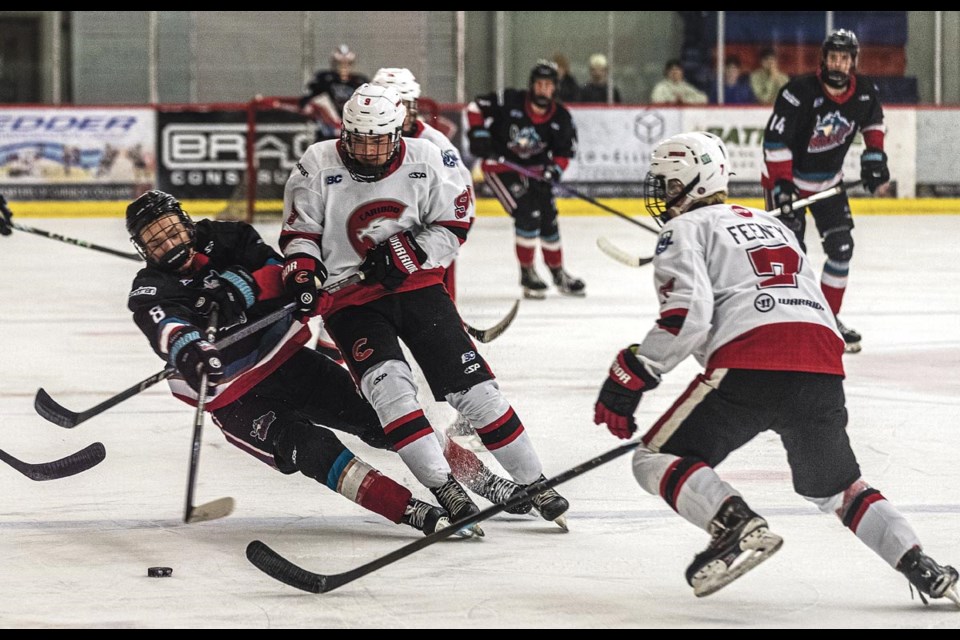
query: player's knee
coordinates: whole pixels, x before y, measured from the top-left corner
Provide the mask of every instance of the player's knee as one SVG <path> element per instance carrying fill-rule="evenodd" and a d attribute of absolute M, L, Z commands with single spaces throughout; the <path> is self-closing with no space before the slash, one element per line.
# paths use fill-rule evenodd
<path fill-rule="evenodd" d="M 475 385 L 464 391 L 446 395 L 447 402 L 474 425 L 485 425 L 489 424 L 505 415 L 510 409 L 509 403 L 501 392 L 495 380 L 488 380 Z"/>
<path fill-rule="evenodd" d="M 853 238 L 849 229 L 845 228 L 839 228 L 827 231 L 824 235 L 822 241 L 822 245 L 825 253 L 830 260 L 836 262 L 849 262 L 853 256 L 854 246 Z"/>
<path fill-rule="evenodd" d="M 276 444 L 275 457 L 278 469 L 288 475 L 297 471 L 326 485 L 331 471 L 336 465 L 337 460 L 346 453 L 353 457 L 333 432 L 326 428 L 313 425 L 307 422 L 296 422 L 283 429 Z"/>
<path fill-rule="evenodd" d="M 835 515 L 842 520 L 864 492 L 870 490 L 870 486 L 861 478 L 853 482 L 849 486 L 835 494 L 825 497 L 818 498 L 807 496 L 803 496 L 809 501 L 816 505 L 823 513 Z"/>
<path fill-rule="evenodd" d="M 663 478 L 669 468 L 678 458 L 672 455 L 656 453 L 645 447 L 641 446 L 635 450 L 633 457 L 633 473 L 639 485 L 646 491 L 652 495 L 660 495 L 660 486 Z"/>
<path fill-rule="evenodd" d="M 367 372 L 361 381 L 361 391 L 377 413 L 380 423 L 385 426 L 419 409 L 417 398 L 417 390 L 412 371 L 407 363 L 399 360 L 388 360 Z"/>

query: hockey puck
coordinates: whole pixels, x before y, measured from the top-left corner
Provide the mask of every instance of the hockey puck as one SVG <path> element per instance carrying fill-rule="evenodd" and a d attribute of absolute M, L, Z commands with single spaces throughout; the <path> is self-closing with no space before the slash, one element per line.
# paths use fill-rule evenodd
<path fill-rule="evenodd" d="M 148 577 L 160 578 L 163 577 L 171 577 L 173 569 L 169 567 L 149 567 L 147 573 Z"/>

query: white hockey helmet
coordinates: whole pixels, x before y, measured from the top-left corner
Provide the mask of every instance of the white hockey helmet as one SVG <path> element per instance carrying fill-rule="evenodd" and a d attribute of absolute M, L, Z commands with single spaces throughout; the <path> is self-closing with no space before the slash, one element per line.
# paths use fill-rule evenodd
<path fill-rule="evenodd" d="M 675 135 L 659 143 L 653 151 L 649 170 L 644 183 L 645 204 L 649 213 L 661 224 L 691 208 L 697 201 L 717 193 L 727 191 L 730 174 L 727 149 L 719 137 L 709 132 L 700 131 Z"/>
<path fill-rule="evenodd" d="M 396 89 L 404 102 L 407 112 L 403 129 L 406 134 L 414 133 L 414 124 L 418 116 L 418 102 L 421 92 L 421 87 L 410 70 L 406 68 L 381 68 L 376 73 L 370 83 L 374 84 L 392 87 Z"/>
<path fill-rule="evenodd" d="M 392 87 L 365 83 L 358 88 L 344 106 L 341 125 L 341 141 L 345 157 L 344 162 L 352 177 L 357 181 L 370 182 L 378 180 L 385 175 L 399 151 L 406 109 L 399 93 Z"/>

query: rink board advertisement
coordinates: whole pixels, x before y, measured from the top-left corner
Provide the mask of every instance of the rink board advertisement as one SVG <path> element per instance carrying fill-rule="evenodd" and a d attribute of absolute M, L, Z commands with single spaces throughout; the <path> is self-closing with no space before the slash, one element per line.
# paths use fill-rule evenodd
<path fill-rule="evenodd" d="M 159 111 L 157 119 L 158 159 L 158 188 L 178 194 L 184 199 L 229 200 L 243 197 L 246 189 L 248 115 L 246 109 L 235 110 L 187 110 Z M 257 199 L 282 199 L 284 186 L 294 166 L 314 139 L 314 129 L 298 115 L 278 110 L 257 111 L 255 150 L 258 164 L 257 179 Z"/>
<path fill-rule="evenodd" d="M 104 108 L 0 108 L 0 190 L 11 200 L 103 200 L 128 199 L 135 196 L 144 185 L 152 186 L 156 180 L 155 147 L 156 116 L 154 110 L 143 108 Z"/>

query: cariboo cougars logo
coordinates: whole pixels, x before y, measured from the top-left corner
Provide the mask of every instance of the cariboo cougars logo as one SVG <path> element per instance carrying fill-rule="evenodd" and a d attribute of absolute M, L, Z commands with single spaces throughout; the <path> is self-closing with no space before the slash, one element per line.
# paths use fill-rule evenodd
<path fill-rule="evenodd" d="M 348 237 L 358 256 L 365 256 L 368 250 L 385 240 L 399 229 L 388 223 L 398 220 L 406 209 L 408 205 L 395 200 L 379 200 L 366 203 L 357 208 L 349 217 L 347 223 Z"/>

